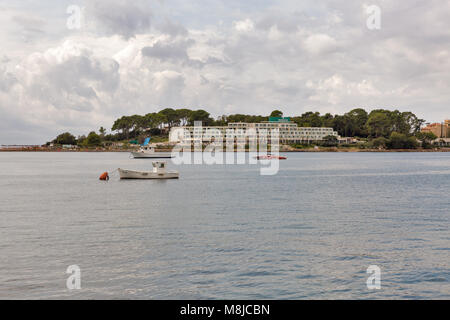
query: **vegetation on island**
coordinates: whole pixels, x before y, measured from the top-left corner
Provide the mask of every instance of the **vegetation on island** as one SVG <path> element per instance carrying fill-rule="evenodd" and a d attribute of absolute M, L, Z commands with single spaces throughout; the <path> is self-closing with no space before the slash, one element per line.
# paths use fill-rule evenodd
<path fill-rule="evenodd" d="M 353 137 L 359 140 L 358 148 L 367 149 L 414 149 L 419 147 L 430 148 L 437 137 L 431 133 L 424 133 L 420 131 L 426 120 L 418 118 L 413 112 L 402 112 L 398 110 L 376 109 L 369 113 L 362 108 L 356 108 L 342 115 L 322 114 L 318 112 L 306 112 L 299 116 L 292 116 L 290 120 L 294 122 L 300 127 L 332 127 L 341 137 Z M 202 109 L 194 110 L 183 108 L 179 109 L 167 108 L 157 112 L 140 115 L 123 116 L 115 120 L 111 128 L 111 133 L 107 134 L 107 130 L 103 127 L 97 132 L 91 132 L 87 135 L 77 137 L 67 132 L 61 134 L 51 142 L 58 145 L 76 145 L 87 148 L 111 145 L 116 142 L 121 142 L 126 145 L 130 143 L 139 144 L 148 136 L 152 136 L 152 142 L 163 142 L 168 140 L 168 133 L 172 127 L 183 126 L 192 126 L 197 121 L 201 121 L 204 126 L 225 126 L 229 123 L 236 122 L 254 123 L 268 121 L 270 117 L 283 117 L 283 112 L 279 110 L 273 111 L 269 116 L 240 114 L 222 115 L 215 119 L 206 111 Z M 311 146 L 335 147 L 339 145 L 338 139 L 333 136 L 329 136 Z M 300 148 L 311 147 L 310 143 L 308 146 L 293 145 L 293 147 Z M 343 148 L 349 145 L 342 145 Z"/>

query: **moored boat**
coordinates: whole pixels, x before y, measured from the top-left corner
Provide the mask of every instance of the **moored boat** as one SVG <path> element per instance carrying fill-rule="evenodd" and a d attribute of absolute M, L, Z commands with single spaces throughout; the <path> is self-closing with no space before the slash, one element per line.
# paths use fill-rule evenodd
<path fill-rule="evenodd" d="M 153 171 L 140 171 L 124 169 L 119 168 L 118 171 L 121 179 L 179 179 L 179 171 L 166 171 L 167 162 L 161 161 L 153 161 Z"/>
<path fill-rule="evenodd" d="M 255 158 L 259 160 L 287 160 L 287 157 L 274 155 L 268 154 L 269 155 L 256 156 Z"/>
<path fill-rule="evenodd" d="M 157 159 L 172 158 L 173 156 L 171 152 L 157 152 L 154 147 L 146 146 L 142 146 L 139 150 L 135 152 L 131 152 L 131 155 L 136 159 L 148 158 Z"/>
<path fill-rule="evenodd" d="M 156 152 L 155 148 L 149 144 L 151 139 L 150 137 L 149 137 L 145 139 L 144 144 L 141 145 L 139 150 L 135 152 L 131 152 L 131 154 L 135 159 L 139 159 L 148 158 L 155 159 L 172 158 L 173 156 L 171 152 Z"/>

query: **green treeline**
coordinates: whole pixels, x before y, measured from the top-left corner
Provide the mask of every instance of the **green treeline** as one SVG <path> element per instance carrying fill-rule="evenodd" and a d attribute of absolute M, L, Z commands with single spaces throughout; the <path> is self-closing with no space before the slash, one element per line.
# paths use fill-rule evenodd
<path fill-rule="evenodd" d="M 434 137 L 428 134 L 423 134 L 419 132 L 425 120 L 418 118 L 413 112 L 401 112 L 397 110 L 392 111 L 384 109 L 378 109 L 368 112 L 362 108 L 356 108 L 342 115 L 322 114 L 318 112 L 308 112 L 290 118 L 300 127 L 332 127 L 341 137 L 357 137 L 369 142 L 371 147 L 382 148 L 416 148 L 419 140 L 425 145 L 432 141 Z M 112 133 L 107 135 L 105 128 L 100 128 L 99 134 L 92 132 L 87 136 L 75 137 L 69 133 L 65 133 L 57 137 L 53 142 L 57 144 L 77 144 L 81 146 L 99 146 L 105 141 L 122 141 L 131 139 L 140 140 L 149 133 L 152 137 L 166 136 L 171 128 L 177 126 L 192 126 L 195 121 L 201 121 L 204 126 L 224 126 L 232 122 L 240 122 L 255 123 L 269 120 L 270 116 L 277 117 L 284 116 L 280 110 L 275 110 L 269 116 L 238 114 L 224 115 L 214 119 L 207 111 L 200 109 L 199 110 L 166 108 L 158 112 L 141 115 L 122 116 L 115 121 L 111 129 Z"/>
<path fill-rule="evenodd" d="M 426 121 L 419 118 L 413 112 L 401 112 L 397 110 L 393 111 L 382 109 L 373 110 L 369 113 L 361 108 L 357 108 L 343 115 L 333 115 L 329 113 L 322 115 L 318 112 L 307 112 L 299 116 L 292 117 L 291 120 L 298 124 L 299 127 L 331 127 L 338 132 L 340 136 L 350 137 L 373 138 L 383 137 L 387 138 L 394 132 L 410 135 L 420 132 L 420 128 Z M 204 126 L 225 126 L 231 122 L 242 122 L 255 123 L 269 120 L 269 116 L 238 114 L 220 116 L 216 119 L 213 119 L 208 112 L 203 110 L 173 109 L 168 108 L 156 113 L 151 113 L 143 115 L 124 116 L 116 120 L 111 131 L 118 131 L 128 138 L 137 137 L 143 130 L 169 128 L 176 126 L 180 126 L 193 125 L 195 121 L 202 121 Z M 270 116 L 282 116 L 281 111 L 275 110 Z"/>

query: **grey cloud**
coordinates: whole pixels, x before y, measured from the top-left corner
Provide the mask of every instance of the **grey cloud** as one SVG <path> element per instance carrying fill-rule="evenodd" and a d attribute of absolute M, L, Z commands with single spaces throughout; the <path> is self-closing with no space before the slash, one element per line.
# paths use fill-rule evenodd
<path fill-rule="evenodd" d="M 86 8 L 87 23 L 92 29 L 94 31 L 108 36 L 113 35 L 120 35 L 127 39 L 133 37 L 137 34 L 148 32 L 150 30 L 152 13 L 148 1 L 140 0 L 133 1 L 115 0 L 98 0 L 96 1 L 89 1 Z"/>
<path fill-rule="evenodd" d="M 23 15 L 16 15 L 12 17 L 12 20 L 16 23 L 23 27 L 27 28 L 36 29 L 40 29 L 46 24 L 44 19 L 40 18 L 34 16 L 22 14 Z"/>
<path fill-rule="evenodd" d="M 9 90 L 16 82 L 17 84 L 17 78 L 11 73 L 0 67 L 0 90 L 5 92 Z"/>
<path fill-rule="evenodd" d="M 187 61 L 189 58 L 187 52 L 188 47 L 194 43 L 191 39 L 187 41 L 181 41 L 169 43 L 165 43 L 160 41 L 156 43 L 152 46 L 144 47 L 142 50 L 142 55 L 155 58 L 162 60 L 172 60 Z"/>
<path fill-rule="evenodd" d="M 281 31 L 286 32 L 296 32 L 299 27 L 303 27 L 310 26 L 315 23 L 318 23 L 310 16 L 304 12 L 297 11 L 289 14 L 279 11 L 272 11 L 266 14 L 259 18 L 255 24 L 258 29 L 266 30 L 266 31 L 275 26 Z"/>
<path fill-rule="evenodd" d="M 182 36 L 186 36 L 188 35 L 188 31 L 185 27 L 178 23 L 175 23 L 167 19 L 162 23 L 162 24 L 158 26 L 158 30 L 165 34 L 167 34 L 173 37 Z"/>
<path fill-rule="evenodd" d="M 45 33 L 44 28 L 46 24 L 45 20 L 42 19 L 29 14 L 23 14 L 12 17 L 12 21 L 20 27 L 21 37 L 24 42 L 29 42 L 34 41 L 46 34 Z"/>
<path fill-rule="evenodd" d="M 51 129 L 44 126 L 37 125 L 23 119 L 18 116 L 13 115 L 8 111 L 7 106 L 0 103 L 0 112 L 2 120 L 2 124 L 0 127 L 0 144 L 41 144 L 47 141 L 48 137 L 53 133 Z"/>
<path fill-rule="evenodd" d="M 143 56 L 153 58 L 163 62 L 179 63 L 190 66 L 196 68 L 200 68 L 209 63 L 214 63 L 217 61 L 211 58 L 204 62 L 190 58 L 187 51 L 190 47 L 195 45 L 195 41 L 192 39 L 170 41 L 169 42 L 163 41 L 159 41 L 151 46 L 144 47 L 141 51 Z"/>
<path fill-rule="evenodd" d="M 37 99 L 49 101 L 51 105 L 59 109 L 70 109 L 87 112 L 93 109 L 92 102 L 98 98 L 96 91 L 114 92 L 118 87 L 120 80 L 118 73 L 119 66 L 117 62 L 108 59 L 100 60 L 85 56 L 74 56 L 59 64 L 47 66 L 46 70 L 34 79 L 31 85 L 27 89 L 31 95 Z"/>
<path fill-rule="evenodd" d="M 73 57 L 61 64 L 56 65 L 47 73 L 48 79 L 66 90 L 76 87 L 82 88 L 85 81 L 95 81 L 99 90 L 106 91 L 112 91 L 116 89 L 119 82 L 118 70 L 119 66 L 114 60 L 108 59 L 99 60 L 94 58 L 91 58 L 84 56 Z"/>

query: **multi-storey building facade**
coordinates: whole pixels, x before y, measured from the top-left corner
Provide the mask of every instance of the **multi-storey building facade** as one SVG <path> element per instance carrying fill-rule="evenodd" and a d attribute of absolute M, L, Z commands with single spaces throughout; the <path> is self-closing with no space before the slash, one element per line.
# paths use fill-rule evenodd
<path fill-rule="evenodd" d="M 229 123 L 227 127 L 202 127 L 198 126 L 190 127 L 172 128 L 170 135 L 170 143 L 184 143 L 189 144 L 193 142 L 210 142 L 213 138 L 217 138 L 217 135 L 221 135 L 225 140 L 231 132 L 238 141 L 246 138 L 253 138 L 255 134 L 265 131 L 270 139 L 270 134 L 273 129 L 278 129 L 279 133 L 279 139 L 280 143 L 288 144 L 299 143 L 306 143 L 323 140 L 325 136 L 334 136 L 339 139 L 338 133 L 331 128 L 313 127 L 298 127 L 297 123 L 291 122 L 289 118 L 275 118 L 270 121 L 258 123 Z"/>
<path fill-rule="evenodd" d="M 434 134 L 439 138 L 450 138 L 450 120 L 445 120 L 445 122 L 443 123 L 436 123 L 430 124 L 423 128 L 422 128 L 421 132 L 430 132 Z"/>

